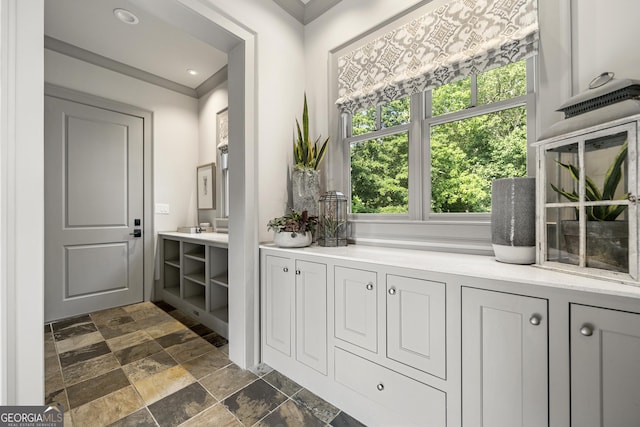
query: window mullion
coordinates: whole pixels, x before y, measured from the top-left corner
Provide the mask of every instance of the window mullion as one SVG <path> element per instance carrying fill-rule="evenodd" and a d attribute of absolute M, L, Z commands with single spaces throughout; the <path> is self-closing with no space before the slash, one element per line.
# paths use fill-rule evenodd
<path fill-rule="evenodd" d="M 477 102 L 477 76 L 478 75 L 474 74 L 470 76 L 470 92 L 471 90 L 470 99 L 470 107 L 475 107 L 478 105 Z"/>
<path fill-rule="evenodd" d="M 424 215 L 422 198 L 423 196 L 423 166 L 422 159 L 423 157 L 421 139 L 422 117 L 424 117 L 423 94 L 413 94 L 410 99 L 410 120 L 408 148 L 408 210 L 409 218 L 415 220 L 422 220 Z"/>

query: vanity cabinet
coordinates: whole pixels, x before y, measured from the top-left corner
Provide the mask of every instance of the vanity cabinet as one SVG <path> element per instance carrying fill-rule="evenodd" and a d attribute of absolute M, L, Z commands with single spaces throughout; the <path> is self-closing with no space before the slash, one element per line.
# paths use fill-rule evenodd
<path fill-rule="evenodd" d="M 160 258 L 161 262 L 159 286 L 155 289 L 157 298 L 163 300 L 181 310 L 228 339 L 228 278 L 227 269 L 228 263 L 227 236 L 214 233 L 205 233 L 195 236 L 182 233 L 159 233 Z"/>
<path fill-rule="evenodd" d="M 265 346 L 276 350 L 284 355 L 305 365 L 324 375 L 327 373 L 327 280 L 326 265 L 292 258 L 269 255 L 265 257 L 263 268 L 262 298 L 263 310 L 263 336 Z"/>
<path fill-rule="evenodd" d="M 573 426 L 588 427 L 618 427 L 639 425 L 640 421 L 640 314 L 576 304 L 572 304 L 570 309 L 571 377 L 571 420 Z"/>
<path fill-rule="evenodd" d="M 467 287 L 462 287 L 462 407 L 463 423 L 464 427 L 479 426 L 506 427 L 522 426 L 527 427 L 548 426 L 548 331 L 547 300 L 543 299 Z"/>

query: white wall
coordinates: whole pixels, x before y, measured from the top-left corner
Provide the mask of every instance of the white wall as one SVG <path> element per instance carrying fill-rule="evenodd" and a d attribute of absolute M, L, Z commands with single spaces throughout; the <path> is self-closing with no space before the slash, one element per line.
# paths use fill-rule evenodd
<path fill-rule="evenodd" d="M 572 0 L 571 4 L 573 19 L 573 89 L 575 94 L 587 89 L 589 82 L 595 77 L 603 72 L 609 71 L 614 72 L 616 78 L 628 78 L 640 80 L 640 50 L 637 46 L 640 36 L 640 26 L 638 22 L 640 15 L 640 3 L 636 0 Z"/>
<path fill-rule="evenodd" d="M 217 157 L 217 113 L 223 109 L 228 107 L 228 83 L 225 82 L 201 97 L 198 101 L 199 133 L 199 146 L 198 165 L 216 163 Z M 204 210 L 199 212 L 199 222 L 209 222 L 213 225 L 217 210 L 216 208 L 211 210 Z M 218 193 L 220 188 L 220 171 L 216 170 L 217 177 L 216 186 Z M 219 197 L 216 193 L 216 203 L 219 203 Z"/>
<path fill-rule="evenodd" d="M 132 105 L 153 112 L 154 203 L 166 203 L 170 205 L 170 215 L 155 215 L 155 231 L 173 231 L 179 226 L 193 224 L 196 220 L 196 183 L 195 172 L 198 164 L 199 146 L 198 100 L 96 66 L 49 50 L 45 50 L 45 82 L 57 85 Z"/>
<path fill-rule="evenodd" d="M 255 154 L 257 161 L 257 177 L 247 175 L 245 179 L 257 179 L 258 196 L 256 213 L 260 241 L 271 240 L 273 235 L 267 231 L 266 224 L 269 219 L 283 214 L 286 210 L 288 199 L 287 189 L 288 171 L 292 164 L 292 146 L 295 118 L 300 116 L 303 94 L 305 86 L 304 42 L 303 25 L 285 12 L 274 1 L 258 0 L 206 0 L 213 6 L 224 12 L 224 14 L 256 34 L 257 110 L 257 150 Z"/>

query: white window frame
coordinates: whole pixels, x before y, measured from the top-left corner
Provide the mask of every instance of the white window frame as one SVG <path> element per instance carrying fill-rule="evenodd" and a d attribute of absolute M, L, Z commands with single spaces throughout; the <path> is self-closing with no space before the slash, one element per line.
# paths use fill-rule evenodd
<path fill-rule="evenodd" d="M 408 157 L 409 177 L 408 214 L 355 214 L 350 212 L 351 202 L 349 206 L 349 219 L 352 224 L 351 238 L 355 241 L 369 241 L 369 238 L 359 239 L 359 230 L 363 228 L 370 230 L 377 224 L 388 228 L 389 234 L 393 234 L 392 230 L 400 225 L 412 236 L 419 236 L 424 234 L 428 237 L 434 235 L 433 226 L 440 228 L 434 234 L 461 239 L 465 238 L 456 226 L 462 224 L 479 226 L 485 228 L 479 234 L 483 234 L 490 225 L 490 213 L 435 213 L 430 211 L 431 196 L 430 191 L 431 183 L 430 168 L 422 166 L 430 164 L 430 127 L 525 105 L 527 112 L 527 175 L 535 176 L 535 160 L 536 152 L 532 145 L 536 138 L 536 94 L 537 90 L 536 57 L 526 59 L 527 83 L 527 94 L 485 105 L 476 105 L 476 76 L 471 76 L 471 106 L 467 109 L 431 117 L 431 90 L 412 95 L 410 101 L 410 123 L 381 129 L 380 122 L 381 105 L 376 106 L 376 131 L 352 137 L 351 115 L 344 113 L 340 116 L 341 123 L 340 127 L 343 153 L 343 173 L 345 194 L 351 201 L 350 145 L 354 142 L 360 142 L 408 131 L 409 137 Z M 372 239 L 380 244 L 383 239 Z"/>

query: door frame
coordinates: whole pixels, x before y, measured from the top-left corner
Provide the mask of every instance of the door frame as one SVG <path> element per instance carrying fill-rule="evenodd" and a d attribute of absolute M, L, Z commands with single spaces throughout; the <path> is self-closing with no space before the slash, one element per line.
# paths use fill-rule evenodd
<path fill-rule="evenodd" d="M 44 395 L 43 334 L 44 232 L 44 144 L 44 0 L 3 0 L 0 4 L 0 405 L 15 404 L 42 404 Z M 229 103 L 230 119 L 231 184 L 235 200 L 230 203 L 234 218 L 229 221 L 230 238 L 229 250 L 232 290 L 230 294 L 230 359 L 243 368 L 253 366 L 259 362 L 259 315 L 257 190 L 258 186 L 257 161 L 257 58 L 256 33 L 212 5 L 198 0 L 132 0 L 139 6 L 159 12 L 172 8 L 178 12 L 163 18 L 176 27 L 189 30 L 194 14 L 208 22 L 207 35 L 212 38 L 218 36 L 228 44 L 220 47 L 229 55 Z M 254 179 L 244 179 L 245 171 L 250 172 Z"/>
<path fill-rule="evenodd" d="M 143 224 L 142 228 L 143 234 L 143 300 L 148 302 L 151 298 L 154 281 L 154 232 L 155 228 L 153 210 L 154 203 L 153 186 L 153 112 L 138 107 L 55 85 L 44 82 L 44 95 L 102 109 L 137 117 L 143 119 Z"/>

